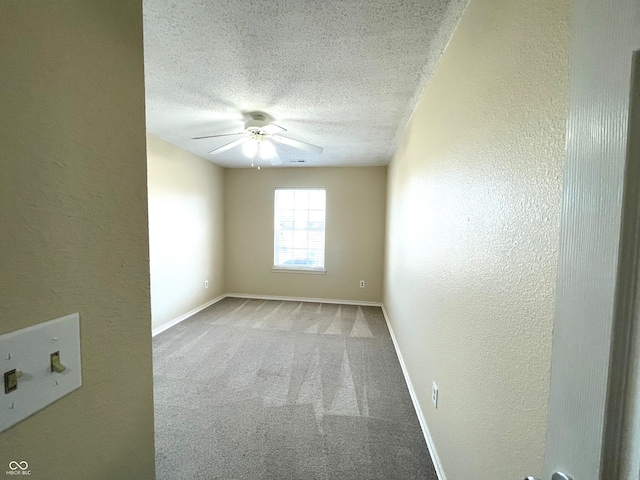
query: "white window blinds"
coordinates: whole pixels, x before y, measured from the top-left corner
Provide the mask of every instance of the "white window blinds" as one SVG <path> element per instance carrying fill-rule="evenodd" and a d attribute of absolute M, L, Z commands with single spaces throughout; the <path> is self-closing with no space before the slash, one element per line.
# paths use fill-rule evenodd
<path fill-rule="evenodd" d="M 325 189 L 303 189 L 284 188 L 275 190 L 274 227 L 274 268 L 297 270 L 324 270 L 325 234 L 325 212 L 326 194 Z"/>

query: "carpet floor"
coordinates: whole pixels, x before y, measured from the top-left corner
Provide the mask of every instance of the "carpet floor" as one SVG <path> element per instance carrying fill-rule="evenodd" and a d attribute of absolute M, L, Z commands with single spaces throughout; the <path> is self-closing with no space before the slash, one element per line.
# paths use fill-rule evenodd
<path fill-rule="evenodd" d="M 153 338 L 155 414 L 156 474 L 158 480 L 196 479 L 253 480 L 265 479 L 290 480 L 437 479 L 384 317 L 379 307 L 373 307 L 286 301 L 226 298 Z"/>

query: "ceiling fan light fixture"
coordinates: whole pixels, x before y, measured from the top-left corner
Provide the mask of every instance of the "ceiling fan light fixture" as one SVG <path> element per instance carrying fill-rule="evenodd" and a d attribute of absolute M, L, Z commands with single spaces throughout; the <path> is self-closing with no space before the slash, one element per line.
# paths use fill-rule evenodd
<path fill-rule="evenodd" d="M 274 145 L 269 141 L 263 141 L 262 143 L 261 141 L 259 152 L 260 152 L 260 156 L 263 160 L 267 160 L 275 156 L 276 152 Z"/>
<path fill-rule="evenodd" d="M 250 140 L 246 142 L 245 142 L 242 147 L 243 154 L 249 158 L 253 159 L 256 154 L 258 150 L 258 142 L 254 140 Z"/>

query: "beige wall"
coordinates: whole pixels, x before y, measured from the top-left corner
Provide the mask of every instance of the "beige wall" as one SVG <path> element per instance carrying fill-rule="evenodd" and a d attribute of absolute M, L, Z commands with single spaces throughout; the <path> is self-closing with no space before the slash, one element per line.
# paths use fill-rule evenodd
<path fill-rule="evenodd" d="M 147 139 L 149 208 L 149 224 L 152 326 L 157 328 L 225 293 L 223 276 L 224 254 L 223 190 L 224 186 L 224 169 L 206 160 L 148 133 Z M 209 288 L 204 287 L 205 280 L 209 280 Z"/>
<path fill-rule="evenodd" d="M 382 167 L 355 168 L 308 168 L 228 169 L 225 174 L 226 262 L 226 291 L 234 293 L 337 299 L 380 302 L 382 297 L 386 180 L 386 169 Z M 325 187 L 327 193 L 325 274 L 273 273 L 273 215 L 274 191 L 276 187 Z M 366 281 L 366 289 L 360 289 L 357 282 L 362 279 Z"/>
<path fill-rule="evenodd" d="M 541 472 L 546 429 L 552 328 L 567 101 L 569 0 L 544 0 L 472 0 L 421 99 L 389 170 L 388 185 L 386 263 L 384 302 L 447 478 L 485 480 L 520 478 Z M 431 405 L 430 388 L 432 380 L 439 385 L 439 409 Z"/>
<path fill-rule="evenodd" d="M 0 435 L 0 473 L 11 460 L 28 461 L 32 479 L 154 479 L 154 455 L 147 212 L 142 25 L 141 3 L 118 0 L 106 2 L 67 1 L 49 2 L 25 1 L 3 2 L 0 8 L 0 98 L 0 226 L 0 334 L 75 312 L 80 312 L 83 387 Z"/>

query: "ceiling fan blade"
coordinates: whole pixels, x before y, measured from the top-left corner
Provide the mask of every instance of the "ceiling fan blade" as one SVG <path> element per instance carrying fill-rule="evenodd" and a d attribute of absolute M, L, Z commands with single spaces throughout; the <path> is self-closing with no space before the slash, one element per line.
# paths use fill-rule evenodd
<path fill-rule="evenodd" d="M 211 138 L 228 136 L 243 135 L 245 134 L 245 132 L 241 132 L 239 133 L 223 134 L 206 136 L 196 137 L 190 138 L 193 140 L 200 139 L 204 139 Z"/>
<path fill-rule="evenodd" d="M 274 151 L 271 155 L 269 159 L 271 165 L 281 165 L 282 163 L 282 161 L 280 157 L 276 151 Z"/>
<path fill-rule="evenodd" d="M 269 139 L 258 143 L 258 151 L 259 157 L 263 160 L 268 160 L 273 165 L 278 165 L 282 163 L 282 161 L 277 153 L 276 149 L 273 143 Z"/>
<path fill-rule="evenodd" d="M 272 135 L 272 139 L 278 142 L 297 148 L 320 154 L 323 152 L 323 148 L 315 145 L 285 137 L 278 135 Z"/>
<path fill-rule="evenodd" d="M 226 144 L 220 147 L 209 152 L 209 154 L 218 154 L 228 150 L 246 142 L 250 140 L 250 136 L 245 138 L 241 138 L 232 142 Z"/>
<path fill-rule="evenodd" d="M 282 132 L 287 131 L 286 129 L 278 125 L 271 123 L 268 124 L 262 127 L 262 130 L 269 134 L 274 134 Z"/>

